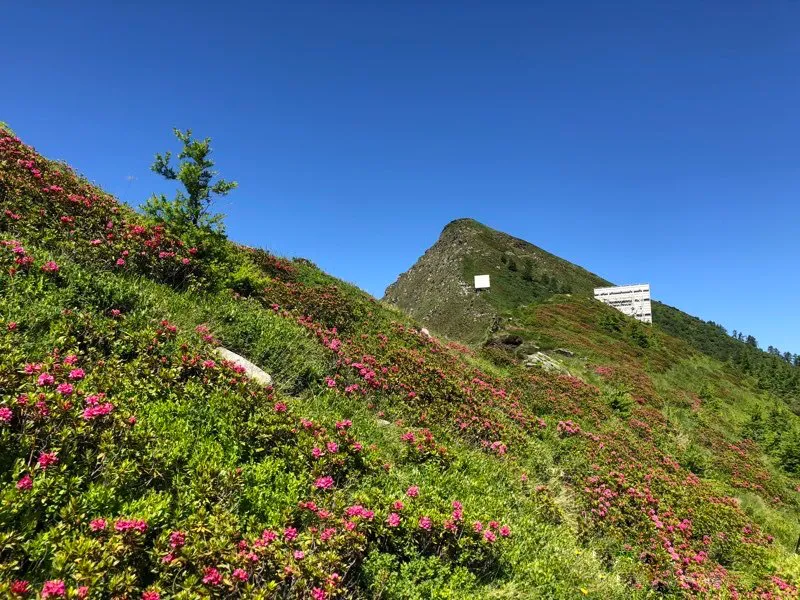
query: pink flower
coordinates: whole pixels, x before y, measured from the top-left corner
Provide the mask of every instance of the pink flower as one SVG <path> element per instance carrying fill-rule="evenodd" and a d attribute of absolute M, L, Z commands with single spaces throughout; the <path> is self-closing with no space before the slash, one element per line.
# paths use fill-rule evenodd
<path fill-rule="evenodd" d="M 0 423 L 6 423 L 10 422 L 13 416 L 13 411 L 9 408 L 4 406 L 0 408 Z"/>
<path fill-rule="evenodd" d="M 44 599 L 54 597 L 65 597 L 66 593 L 66 588 L 65 583 L 61 580 L 52 580 L 45 582 L 40 597 Z"/>
<path fill-rule="evenodd" d="M 78 358 L 75 354 L 66 356 L 63 360 L 63 364 L 71 366 L 76 364 L 78 362 Z"/>
<path fill-rule="evenodd" d="M 83 599 L 87 598 L 89 593 L 89 589 L 88 586 L 80 586 L 76 591 L 77 596 L 79 599 Z"/>
<path fill-rule="evenodd" d="M 160 594 L 156 591 L 146 591 L 142 593 L 142 595 L 141 600 L 160 600 Z"/>
<path fill-rule="evenodd" d="M 491 530 L 487 529 L 484 533 L 483 538 L 490 543 L 492 543 L 496 541 L 496 535 Z"/>
<path fill-rule="evenodd" d="M 52 452 L 51 453 L 41 452 L 37 461 L 39 466 L 44 470 L 48 467 L 55 464 L 59 463 L 56 453 Z"/>
<path fill-rule="evenodd" d="M 393 502 L 392 506 L 393 510 L 398 511 L 400 511 L 404 509 L 404 504 L 402 501 L 398 500 Z"/>
<path fill-rule="evenodd" d="M 312 600 L 326 600 L 327 596 L 326 592 L 322 589 L 317 587 L 313 587 L 311 594 Z"/>
<path fill-rule="evenodd" d="M 418 524 L 420 528 L 426 530 L 430 530 L 432 525 L 432 521 L 429 517 L 425 516 L 421 516 L 419 520 Z"/>
<path fill-rule="evenodd" d="M 239 580 L 243 582 L 248 580 L 249 575 L 246 571 L 240 568 L 238 568 L 233 571 L 232 575 L 234 578 Z"/>
<path fill-rule="evenodd" d="M 59 270 L 59 266 L 53 261 L 47 261 L 41 268 L 42 271 L 46 273 L 57 273 Z"/>
<path fill-rule="evenodd" d="M 30 593 L 30 582 L 23 580 L 16 580 L 11 583 L 10 590 L 12 594 L 20 595 L 24 595 Z"/>
<path fill-rule="evenodd" d="M 293 554 L 293 555 L 296 560 L 300 560 L 304 559 L 305 555 L 303 551 L 297 550 L 295 550 Z"/>
<path fill-rule="evenodd" d="M 327 386 L 331 388 L 336 387 L 336 380 L 330 377 L 326 377 L 325 379 Z"/>
<path fill-rule="evenodd" d="M 406 495 L 413 498 L 418 496 L 419 494 L 419 490 L 418 486 L 410 486 L 406 492 Z"/>
<path fill-rule="evenodd" d="M 477 533 L 481 532 L 483 528 L 483 524 L 479 521 L 475 521 L 473 525 L 473 530 Z"/>
<path fill-rule="evenodd" d="M 29 474 L 25 474 L 16 484 L 16 488 L 21 491 L 28 491 L 32 488 L 33 484 L 33 480 Z"/>
<path fill-rule="evenodd" d="M 68 374 L 69 379 L 74 380 L 80 380 L 84 378 L 85 377 L 85 373 L 83 369 L 77 368 L 79 369 L 74 369 Z"/>
<path fill-rule="evenodd" d="M 388 526 L 395 527 L 399 525 L 401 520 L 400 515 L 392 511 L 388 516 L 386 521 Z"/>
<path fill-rule="evenodd" d="M 107 524 L 106 520 L 102 518 L 98 518 L 91 521 L 89 527 L 94 532 L 101 531 L 106 529 Z"/>
<path fill-rule="evenodd" d="M 62 383 L 57 386 L 56 391 L 60 394 L 64 396 L 68 396 L 72 394 L 74 390 L 74 388 L 71 384 L 67 383 Z"/>
<path fill-rule="evenodd" d="M 119 532 L 136 531 L 140 533 L 144 533 L 148 530 L 148 525 L 146 521 L 139 519 L 119 519 L 114 526 L 115 530 Z"/>
<path fill-rule="evenodd" d="M 170 546 L 175 549 L 180 548 L 184 546 L 186 537 L 184 533 L 179 531 L 173 531 L 170 535 L 169 540 Z"/>
<path fill-rule="evenodd" d="M 114 410 L 114 406 L 109 402 L 101 404 L 93 404 L 84 409 L 82 416 L 83 420 L 91 420 L 97 417 L 109 414 Z M 131 423 L 135 423 L 135 418 L 131 416 L 131 419 L 134 419 Z"/>
<path fill-rule="evenodd" d="M 318 447 L 315 446 L 312 450 L 312 456 L 317 459 L 321 458 L 324 454 L 324 451 Z"/>
<path fill-rule="evenodd" d="M 352 425 L 352 421 L 348 419 L 342 421 L 336 422 L 335 426 L 337 430 L 342 431 L 349 429 Z"/>
<path fill-rule="evenodd" d="M 38 376 L 37 382 L 39 386 L 50 386 L 54 384 L 55 380 L 51 374 L 47 373 L 43 373 Z"/>
<path fill-rule="evenodd" d="M 118 266 L 124 266 L 126 263 L 125 259 L 120 257 L 120 258 L 117 259 L 116 264 Z"/>
<path fill-rule="evenodd" d="M 9 322 L 7 325 L 7 330 L 9 331 L 13 331 L 17 329 L 18 325 L 18 323 L 16 322 Z"/>
<path fill-rule="evenodd" d="M 202 582 L 207 585 L 215 586 L 219 585 L 222 581 L 222 576 L 216 568 L 212 567 L 206 567 L 204 570 L 204 576 Z"/>
<path fill-rule="evenodd" d="M 511 533 L 510 527 L 505 525 L 500 528 L 499 532 L 502 537 L 510 537 Z"/>
<path fill-rule="evenodd" d="M 409 431 L 401 435 L 401 439 L 402 441 L 411 443 L 414 441 L 415 437 L 413 432 Z"/>
<path fill-rule="evenodd" d="M 328 442 L 326 445 L 327 450 L 331 453 L 335 453 L 338 452 L 338 446 L 339 445 L 334 442 Z"/>
<path fill-rule="evenodd" d="M 315 481 L 314 486 L 319 489 L 326 489 L 324 490 L 330 489 L 334 484 L 334 479 L 330 476 L 324 476 L 319 478 Z"/>
<path fill-rule="evenodd" d="M 283 536 L 286 541 L 291 541 L 297 538 L 298 533 L 297 529 L 292 527 L 288 527 L 283 531 Z"/>
<path fill-rule="evenodd" d="M 281 413 L 286 412 L 287 408 L 286 404 L 282 402 L 277 402 L 274 406 L 275 413 L 276 412 Z"/>

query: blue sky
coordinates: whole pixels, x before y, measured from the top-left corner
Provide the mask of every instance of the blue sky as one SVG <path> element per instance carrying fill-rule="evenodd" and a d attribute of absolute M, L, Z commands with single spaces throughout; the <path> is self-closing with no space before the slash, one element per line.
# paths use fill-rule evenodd
<path fill-rule="evenodd" d="M 220 172 L 241 186 L 221 203 L 232 239 L 287 255 L 308 257 L 328 271 L 377 295 L 433 243 L 447 221 L 468 216 L 527 240 L 618 283 L 650 281 L 656 298 L 694 314 L 755 335 L 761 343 L 800 353 L 800 269 L 798 262 L 800 175 L 800 1 L 749 2 L 384 2 L 306 2 L 10 3 L 3 8 L 5 58 L 0 69 L 0 117 L 45 155 L 67 160 L 93 181 L 132 204 L 174 188 L 148 171 L 154 152 L 175 148 L 171 127 L 191 127 L 200 136 L 212 136 Z"/>

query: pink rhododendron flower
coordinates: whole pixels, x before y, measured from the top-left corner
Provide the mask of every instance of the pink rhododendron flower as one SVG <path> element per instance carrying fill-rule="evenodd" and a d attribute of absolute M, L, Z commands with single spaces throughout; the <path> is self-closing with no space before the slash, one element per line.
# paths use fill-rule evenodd
<path fill-rule="evenodd" d="M 326 377 L 325 379 L 327 386 L 331 388 L 336 387 L 336 380 L 330 377 Z"/>
<path fill-rule="evenodd" d="M 41 452 L 38 459 L 37 463 L 43 470 L 50 466 L 58 463 L 59 461 L 57 455 L 53 452 L 49 453 L 45 452 Z"/>
<path fill-rule="evenodd" d="M 0 408 L 0 423 L 6 423 L 10 422 L 13 416 L 13 411 L 9 408 L 4 406 Z"/>
<path fill-rule="evenodd" d="M 141 600 L 160 600 L 160 594 L 156 591 L 146 591 L 142 593 Z"/>
<path fill-rule="evenodd" d="M 66 356 L 63 360 L 63 364 L 71 366 L 77 364 L 78 360 L 78 356 L 73 354 Z"/>
<path fill-rule="evenodd" d="M 179 531 L 173 531 L 170 535 L 169 540 L 170 546 L 175 549 L 180 548 L 184 546 L 186 537 L 184 533 Z"/>
<path fill-rule="evenodd" d="M 282 402 L 277 402 L 274 406 L 275 413 L 276 412 L 281 413 L 286 412 L 287 408 L 288 408 L 286 404 Z"/>
<path fill-rule="evenodd" d="M 426 530 L 430 530 L 432 525 L 432 520 L 427 516 L 422 516 L 419 520 L 418 524 L 420 528 Z"/>
<path fill-rule="evenodd" d="M 296 560 L 300 560 L 304 559 L 305 555 L 304 551 L 299 550 L 295 550 L 293 554 L 293 555 Z"/>
<path fill-rule="evenodd" d="M 64 396 L 68 396 L 72 394 L 74 390 L 74 388 L 71 384 L 67 383 L 62 383 L 57 386 L 56 391 L 60 394 Z"/>
<path fill-rule="evenodd" d="M 45 583 L 42 589 L 41 596 L 42 599 L 57 597 L 65 597 L 66 593 L 66 586 L 63 580 L 50 580 Z"/>
<path fill-rule="evenodd" d="M 317 459 L 321 458 L 324 454 L 324 451 L 320 448 L 315 446 L 312 450 L 312 456 Z"/>
<path fill-rule="evenodd" d="M 337 443 L 333 442 L 328 442 L 326 445 L 327 450 L 331 453 L 337 453 L 339 448 Z"/>
<path fill-rule="evenodd" d="M 37 382 L 39 386 L 50 386 L 55 383 L 55 379 L 51 374 L 47 373 L 43 373 L 38 376 Z"/>
<path fill-rule="evenodd" d="M 232 574 L 233 578 L 237 579 L 242 582 L 247 581 L 249 576 L 247 572 L 240 568 L 238 568 L 234 570 Z"/>
<path fill-rule="evenodd" d="M 16 484 L 16 488 L 21 491 L 27 491 L 32 489 L 33 484 L 33 480 L 29 474 L 25 474 Z"/>
<path fill-rule="evenodd" d="M 75 369 L 71 370 L 68 376 L 70 380 L 80 380 L 84 378 L 85 377 L 85 373 L 83 369 L 77 368 L 79 369 Z"/>
<path fill-rule="evenodd" d="M 388 526 L 392 527 L 396 527 L 400 524 L 401 518 L 399 514 L 392 512 L 388 516 L 386 521 Z"/>
<path fill-rule="evenodd" d="M 119 519 L 114 526 L 115 530 L 119 532 L 136 531 L 140 533 L 145 533 L 148 528 L 146 521 L 139 519 Z"/>
<path fill-rule="evenodd" d="M 11 583 L 10 590 L 12 594 L 23 595 L 28 594 L 31 590 L 29 581 L 24 580 L 16 580 Z"/>
<path fill-rule="evenodd" d="M 206 567 L 204 570 L 204 576 L 202 582 L 207 585 L 214 586 L 219 585 L 222 581 L 222 576 L 216 568 L 212 567 Z"/>
<path fill-rule="evenodd" d="M 82 416 L 83 420 L 91 420 L 97 417 L 109 414 L 114 410 L 114 406 L 109 402 L 105 402 L 107 403 L 91 405 L 84 409 Z M 135 418 L 131 417 L 134 421 L 131 422 L 135 424 Z"/>
<path fill-rule="evenodd" d="M 76 594 L 79 599 L 83 599 L 87 598 L 89 593 L 89 589 L 88 586 L 81 586 L 76 590 Z"/>
<path fill-rule="evenodd" d="M 314 486 L 319 489 L 330 489 L 334 484 L 334 479 L 330 476 L 324 476 L 320 477 L 315 481 Z"/>
<path fill-rule="evenodd" d="M 297 529 L 292 527 L 288 527 L 284 529 L 283 536 L 286 541 L 291 541 L 297 538 L 298 533 Z"/>
<path fill-rule="evenodd" d="M 418 486 L 410 486 L 406 492 L 407 497 L 417 497 L 419 494 L 419 490 Z"/>
<path fill-rule="evenodd" d="M 47 261 L 41 268 L 42 271 L 46 273 L 57 273 L 59 270 L 59 266 L 53 261 Z"/>
<path fill-rule="evenodd" d="M 94 532 L 101 531 L 106 529 L 107 523 L 105 519 L 101 518 L 98 518 L 91 521 L 89 525 L 90 529 Z"/>
<path fill-rule="evenodd" d="M 499 532 L 502 537 L 508 537 L 511 535 L 511 531 L 509 526 L 504 525 L 500 528 Z"/>
<path fill-rule="evenodd" d="M 18 327 L 18 323 L 12 321 L 7 324 L 7 330 L 9 331 L 13 331 L 17 329 Z"/>
<path fill-rule="evenodd" d="M 317 587 L 313 587 L 311 594 L 312 600 L 326 600 L 327 596 L 326 592 L 322 589 Z"/>
<path fill-rule="evenodd" d="M 487 529 L 484 533 L 483 538 L 487 541 L 491 543 L 492 543 L 496 541 L 496 535 L 491 530 Z"/>

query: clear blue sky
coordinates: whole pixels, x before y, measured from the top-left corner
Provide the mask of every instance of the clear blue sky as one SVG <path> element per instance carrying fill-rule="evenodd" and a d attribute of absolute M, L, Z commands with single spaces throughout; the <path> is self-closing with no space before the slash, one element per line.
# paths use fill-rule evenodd
<path fill-rule="evenodd" d="M 794 0 L 755 2 L 391 2 L 373 2 L 185 2 L 9 2 L 2 8 L 4 57 L 0 69 L 0 118 L 46 155 L 64 159 L 111 192 L 135 205 L 153 193 L 174 189 L 148 171 L 154 152 L 174 148 L 171 127 L 188 127 L 212 139 L 221 172 L 241 184 L 223 203 L 231 238 L 290 256 L 303 256 L 377 296 L 432 243 L 449 220 L 469 216 L 530 241 L 618 283 L 651 282 L 655 297 L 691 313 L 755 335 L 761 343 L 800 353 L 800 206 L 800 1 Z"/>

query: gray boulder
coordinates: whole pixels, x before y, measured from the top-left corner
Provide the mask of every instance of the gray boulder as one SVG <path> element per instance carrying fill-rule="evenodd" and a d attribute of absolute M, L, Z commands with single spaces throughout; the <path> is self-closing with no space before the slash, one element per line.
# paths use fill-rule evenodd
<path fill-rule="evenodd" d="M 272 385 L 273 381 L 270 375 L 245 358 L 223 347 L 217 347 L 215 351 L 220 357 L 237 365 L 244 368 L 246 376 L 260 384 L 266 387 Z"/>

